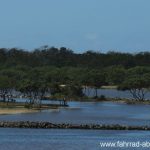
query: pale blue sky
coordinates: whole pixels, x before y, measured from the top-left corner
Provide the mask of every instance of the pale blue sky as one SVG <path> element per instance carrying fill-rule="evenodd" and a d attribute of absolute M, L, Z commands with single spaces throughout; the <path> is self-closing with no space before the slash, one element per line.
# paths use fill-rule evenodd
<path fill-rule="evenodd" d="M 58 47 L 64 46 L 72 49 L 78 52 L 88 50 L 100 50 L 104 52 L 110 50 L 125 51 L 132 52 L 150 50 L 150 0 L 0 0 L 0 47 L 8 47 L 6 48 L 15 47 L 29 49 L 33 49 L 41 46 L 46 45 Z"/>

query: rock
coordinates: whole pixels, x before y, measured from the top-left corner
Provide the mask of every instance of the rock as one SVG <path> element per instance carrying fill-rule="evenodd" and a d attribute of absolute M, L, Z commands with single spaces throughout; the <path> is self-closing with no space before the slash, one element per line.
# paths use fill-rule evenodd
<path fill-rule="evenodd" d="M 106 130 L 150 130 L 150 126 L 132 126 L 118 125 L 120 124 L 114 125 L 98 124 L 64 124 L 66 123 L 59 124 L 55 124 L 48 122 L 36 122 L 22 121 L 14 122 L 4 121 L 0 121 L 0 127 L 7 128 L 43 128 L 48 129 L 52 128 L 63 129 L 89 129 Z"/>

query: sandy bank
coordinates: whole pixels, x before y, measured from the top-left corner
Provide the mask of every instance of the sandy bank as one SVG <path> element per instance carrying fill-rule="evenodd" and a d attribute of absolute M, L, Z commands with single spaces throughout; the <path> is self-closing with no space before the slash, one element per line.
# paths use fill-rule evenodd
<path fill-rule="evenodd" d="M 0 115 L 14 114 L 27 113 L 34 113 L 39 111 L 37 110 L 31 109 L 21 108 L 0 108 Z"/>

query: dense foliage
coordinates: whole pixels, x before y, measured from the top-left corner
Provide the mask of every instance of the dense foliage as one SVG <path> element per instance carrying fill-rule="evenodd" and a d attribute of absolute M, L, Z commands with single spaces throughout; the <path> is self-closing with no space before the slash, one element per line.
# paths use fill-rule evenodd
<path fill-rule="evenodd" d="M 57 48 L 44 46 L 44 47 L 37 49 L 33 51 L 26 51 L 15 48 L 9 49 L 0 48 L 0 94 L 5 102 L 6 96 L 5 98 L 6 93 L 11 94 L 13 89 L 20 91 L 24 94 L 31 98 L 30 104 L 38 100 L 42 97 L 47 93 L 51 93 L 53 96 L 66 97 L 70 98 L 78 96 L 80 97 L 84 96 L 82 90 L 84 87 L 85 91 L 87 87 L 91 87 L 95 89 L 95 97 L 97 97 L 97 89 L 104 85 L 118 85 L 120 90 L 130 90 L 136 100 L 144 100 L 144 90 L 150 88 L 150 52 L 142 52 L 137 54 L 133 54 L 116 52 L 101 53 L 92 51 L 88 51 L 82 54 L 76 54 L 71 50 L 63 47 L 59 49 Z"/>
<path fill-rule="evenodd" d="M 48 66 L 63 67 L 67 66 L 68 67 L 83 67 L 96 68 L 100 68 L 117 65 L 120 65 L 126 68 L 129 68 L 137 66 L 150 66 L 150 52 L 143 52 L 135 54 L 126 53 L 114 52 L 112 51 L 105 54 L 105 53 L 96 52 L 92 51 L 86 51 L 85 53 L 79 54 L 75 53 L 71 50 L 64 47 L 61 47 L 60 49 L 53 47 L 49 48 L 48 46 L 44 46 L 40 48 L 30 52 L 15 48 L 9 49 L 1 48 L 0 51 L 0 65 L 3 66 L 8 66 L 23 65 L 32 67 L 43 66 Z"/>

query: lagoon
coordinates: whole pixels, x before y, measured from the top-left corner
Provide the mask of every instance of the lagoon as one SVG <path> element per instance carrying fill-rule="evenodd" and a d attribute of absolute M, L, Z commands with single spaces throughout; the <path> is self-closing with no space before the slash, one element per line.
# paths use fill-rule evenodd
<path fill-rule="evenodd" d="M 90 130 L 68 129 L 29 129 L 7 128 L 0 128 L 0 150 L 17 150 L 15 149 L 24 150 L 30 150 L 34 149 L 39 150 L 79 150 L 77 149 L 86 150 L 98 150 L 102 149 L 107 150 L 119 150 L 120 147 L 111 148 L 111 147 L 108 148 L 100 147 L 100 142 L 136 142 L 150 142 L 150 131 L 128 131 L 96 130 Z M 111 102 L 68 102 L 70 107 L 66 108 L 50 109 L 35 113 L 20 114 L 6 115 L 0 115 L 0 120 L 7 121 L 47 121 L 55 123 L 63 123 L 86 124 L 84 123 L 93 124 L 113 124 L 132 125 L 136 125 L 141 126 L 150 124 L 150 105 L 138 104 L 131 105 L 123 103 Z M 120 148 L 123 149 L 133 150 L 133 147 Z M 140 147 L 136 149 L 144 150 L 149 148 Z"/>

